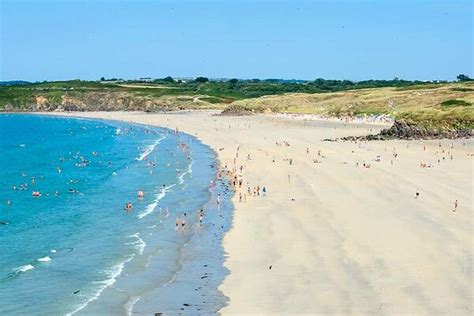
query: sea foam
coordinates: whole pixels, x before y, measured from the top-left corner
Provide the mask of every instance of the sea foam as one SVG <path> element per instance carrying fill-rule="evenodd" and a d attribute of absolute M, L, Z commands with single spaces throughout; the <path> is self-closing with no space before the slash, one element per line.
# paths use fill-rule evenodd
<path fill-rule="evenodd" d="M 17 273 L 25 272 L 30 270 L 34 269 L 34 266 L 30 264 L 26 264 L 28 265 L 24 265 L 17 268 L 12 269 Z"/>
<path fill-rule="evenodd" d="M 142 255 L 147 244 L 146 243 L 140 236 L 140 233 L 136 233 L 134 234 L 126 237 L 134 238 L 138 239 L 133 243 L 132 243 L 138 251 L 139 255 Z"/>
<path fill-rule="evenodd" d="M 99 285 L 89 299 L 84 303 L 80 305 L 70 313 L 66 314 L 68 316 L 74 315 L 83 309 L 92 302 L 96 300 L 106 288 L 111 286 L 115 283 L 118 276 L 122 273 L 126 263 L 130 262 L 134 257 L 134 255 L 130 256 L 124 261 L 106 270 L 109 277 L 103 281 L 95 282 L 94 283 Z"/>
<path fill-rule="evenodd" d="M 152 144 L 147 146 L 140 156 L 137 158 L 135 158 L 139 161 L 141 161 L 147 158 L 149 154 L 151 154 L 159 143 L 164 139 L 167 138 L 164 136 L 160 136 L 162 137 L 158 139 Z"/>
<path fill-rule="evenodd" d="M 36 260 L 39 262 L 47 262 L 52 260 L 49 256 L 45 256 L 47 257 L 43 257 Z"/>
<path fill-rule="evenodd" d="M 173 185 L 170 185 L 160 189 L 158 193 L 155 195 L 155 199 L 151 204 L 147 205 L 147 206 L 143 212 L 137 215 L 138 218 L 141 219 L 147 216 L 153 212 L 157 206 L 160 200 L 165 197 L 167 192 L 169 192 L 170 189 L 175 186 L 175 184 L 171 184 Z"/>
<path fill-rule="evenodd" d="M 194 162 L 195 161 L 191 161 L 189 165 L 188 165 L 186 170 L 178 177 L 179 181 L 179 183 L 181 186 L 184 182 L 184 176 L 187 174 L 192 174 L 192 166 Z"/>

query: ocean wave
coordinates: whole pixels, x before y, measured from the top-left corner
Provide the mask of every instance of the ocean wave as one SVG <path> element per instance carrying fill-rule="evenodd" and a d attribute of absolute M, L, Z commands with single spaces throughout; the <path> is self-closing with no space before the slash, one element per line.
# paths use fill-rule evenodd
<path fill-rule="evenodd" d="M 160 136 L 162 137 L 158 139 L 152 144 L 147 146 L 140 156 L 137 158 L 135 158 L 139 161 L 141 161 L 148 157 L 148 155 L 152 153 L 156 147 L 162 140 L 166 138 L 165 136 Z"/>
<path fill-rule="evenodd" d="M 136 233 L 134 234 L 126 237 L 132 238 L 136 238 L 137 240 L 133 243 L 132 243 L 138 251 L 139 255 L 142 255 L 147 245 L 145 241 L 141 238 L 139 233 Z"/>
<path fill-rule="evenodd" d="M 148 205 L 147 206 L 143 212 L 137 215 L 138 218 L 141 219 L 153 212 L 157 205 L 159 200 L 155 200 L 154 202 Z"/>
<path fill-rule="evenodd" d="M 187 168 L 185 172 L 184 172 L 178 177 L 179 181 L 179 183 L 181 186 L 184 182 L 184 176 L 187 174 L 192 174 L 192 166 L 194 162 L 195 161 L 191 161 Z"/>
<path fill-rule="evenodd" d="M 26 264 L 28 265 L 24 265 L 13 269 L 14 272 L 17 273 L 25 272 L 30 270 L 34 269 L 34 266 L 30 264 Z"/>
<path fill-rule="evenodd" d="M 132 297 L 131 297 L 129 301 L 125 304 L 125 308 L 127 313 L 127 315 L 131 316 L 132 315 L 133 307 L 140 299 L 140 297 L 134 296 Z"/>
<path fill-rule="evenodd" d="M 52 260 L 49 256 L 47 256 L 37 259 L 38 262 L 48 262 Z"/>
<path fill-rule="evenodd" d="M 155 199 L 151 204 L 147 205 L 147 206 L 143 212 L 137 215 L 138 218 L 141 219 L 145 217 L 153 212 L 157 206 L 160 200 L 165 197 L 167 192 L 170 192 L 170 189 L 176 185 L 172 184 L 163 188 L 161 188 L 159 192 L 155 195 Z"/>
<path fill-rule="evenodd" d="M 115 283 L 118 276 L 122 273 L 126 263 L 130 262 L 134 257 L 134 255 L 130 256 L 124 261 L 106 270 L 107 275 L 108 273 L 108 278 L 102 281 L 94 282 L 95 284 L 99 284 L 92 296 L 85 302 L 80 305 L 70 313 L 66 314 L 68 316 L 74 315 L 83 309 L 92 302 L 96 300 L 106 288 L 111 286 Z"/>

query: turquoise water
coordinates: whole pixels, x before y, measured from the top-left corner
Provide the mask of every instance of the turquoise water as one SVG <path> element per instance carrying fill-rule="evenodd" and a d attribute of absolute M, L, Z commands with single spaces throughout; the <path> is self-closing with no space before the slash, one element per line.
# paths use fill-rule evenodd
<path fill-rule="evenodd" d="M 181 311 L 186 300 L 191 302 L 195 311 L 215 312 L 225 303 L 225 299 L 216 288 L 227 272 L 222 266 L 223 255 L 220 240 L 230 224 L 230 204 L 227 200 L 219 210 L 214 201 L 216 194 L 231 195 L 226 187 L 215 179 L 216 169 L 214 152 L 191 136 L 163 129 L 122 123 L 28 115 L 6 115 L 0 115 L 0 223 L 0 314 L 130 314 L 137 309 L 146 313 L 163 310 L 170 311 Z M 187 229 L 183 232 L 175 230 L 175 219 L 184 217 L 186 212 Z M 204 225 L 199 226 L 197 210 L 205 207 Z M 205 280 L 197 284 L 182 283 L 183 276 L 187 279 Z M 124 205 L 132 202 L 133 209 L 126 213 Z M 144 192 L 144 198 L 136 197 L 139 190 Z M 212 277 L 204 270 L 213 267 Z M 33 197 L 33 191 L 40 192 L 41 196 Z M 178 297 L 173 289 L 180 292 Z"/>

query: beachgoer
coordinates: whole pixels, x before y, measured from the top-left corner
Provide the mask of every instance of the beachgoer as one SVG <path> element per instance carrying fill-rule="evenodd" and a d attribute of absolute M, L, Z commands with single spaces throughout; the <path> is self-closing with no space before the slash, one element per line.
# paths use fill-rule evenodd
<path fill-rule="evenodd" d="M 175 229 L 178 230 L 181 223 L 181 220 L 178 218 L 176 218 L 175 223 Z"/>

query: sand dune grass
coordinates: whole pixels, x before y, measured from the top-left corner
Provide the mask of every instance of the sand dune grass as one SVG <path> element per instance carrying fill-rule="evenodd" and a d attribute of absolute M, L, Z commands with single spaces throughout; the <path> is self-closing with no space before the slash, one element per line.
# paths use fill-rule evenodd
<path fill-rule="evenodd" d="M 474 127 L 474 83 L 455 83 L 447 84 L 398 88 L 377 88 L 346 91 L 342 92 L 317 94 L 295 93 L 240 100 L 231 104 L 235 107 L 239 107 L 256 112 L 270 111 L 274 112 L 305 113 L 344 116 L 348 115 L 379 114 L 388 114 L 395 118 L 401 118 L 418 122 L 428 125 L 449 127 L 459 125 Z M 448 106 L 444 104 L 452 104 L 457 106 Z"/>

